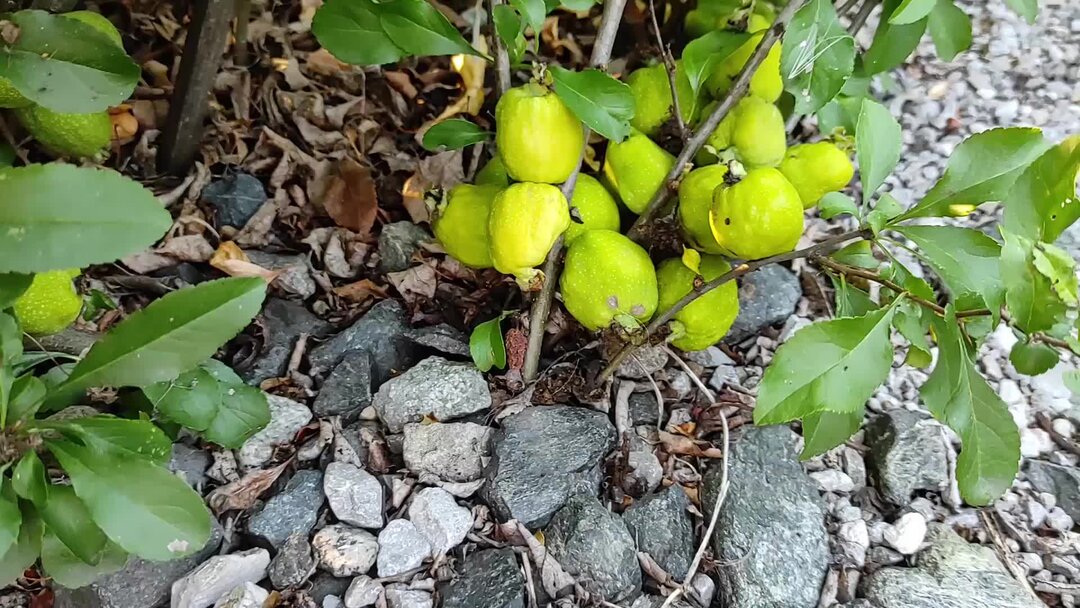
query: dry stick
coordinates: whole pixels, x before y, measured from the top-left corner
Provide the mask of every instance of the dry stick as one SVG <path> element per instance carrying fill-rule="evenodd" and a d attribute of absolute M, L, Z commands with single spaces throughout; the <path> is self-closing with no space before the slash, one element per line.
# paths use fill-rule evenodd
<path fill-rule="evenodd" d="M 248 58 L 247 55 L 247 49 L 249 26 L 251 18 L 251 0 L 236 0 L 235 7 L 235 20 L 234 61 L 236 65 L 241 67 L 246 66 Z"/>
<path fill-rule="evenodd" d="M 859 32 L 865 24 L 877 3 L 876 0 L 865 0 L 864 3 L 857 14 L 853 17 L 848 29 L 849 35 L 854 36 Z"/>
<path fill-rule="evenodd" d="M 838 6 L 837 11 L 838 14 L 842 15 L 846 13 L 856 5 L 859 3 L 859 0 L 846 0 L 844 3 Z"/>
<path fill-rule="evenodd" d="M 492 25 L 491 35 L 495 49 L 497 90 L 500 97 L 511 88 L 511 68 L 508 53 L 494 26 L 494 13 L 495 7 L 504 3 L 504 0 L 490 0 L 489 7 L 489 21 Z"/>
<path fill-rule="evenodd" d="M 672 98 L 672 110 L 677 122 L 681 140 L 685 142 L 689 137 L 689 132 L 682 115 L 676 82 L 677 74 L 677 68 L 670 50 L 670 46 L 664 43 L 659 25 L 653 0 L 649 0 L 649 10 L 657 44 L 664 62 Z"/>
<path fill-rule="evenodd" d="M 640 240 L 644 227 L 653 221 L 675 189 L 684 170 L 721 122 L 735 106 L 748 92 L 751 79 L 758 68 L 764 61 L 771 48 L 781 37 L 794 13 L 804 4 L 805 0 L 791 0 L 777 17 L 775 22 L 765 33 L 754 52 L 735 80 L 727 96 L 698 128 L 686 143 L 664 181 L 665 186 L 658 189 L 647 206 L 631 227 L 628 236 L 636 241 Z"/>
<path fill-rule="evenodd" d="M 547 321 L 554 296 L 558 274 L 558 260 L 563 247 L 564 237 L 560 236 L 550 250 L 545 261 L 542 271 L 545 278 L 542 288 L 530 310 L 528 343 L 523 370 L 523 377 L 526 382 L 531 382 L 536 379 Z M 602 16 L 590 61 L 591 67 L 602 68 L 609 62 L 612 50 L 621 20 L 626 0 L 610 0 L 604 3 Z M 584 141 L 576 167 L 560 190 L 568 202 L 572 199 L 572 195 L 585 155 L 590 129 L 583 125 Z"/>

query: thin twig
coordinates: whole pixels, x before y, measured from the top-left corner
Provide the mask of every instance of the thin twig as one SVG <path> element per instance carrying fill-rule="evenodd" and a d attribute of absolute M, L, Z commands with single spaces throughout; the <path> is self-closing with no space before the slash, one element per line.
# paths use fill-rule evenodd
<path fill-rule="evenodd" d="M 542 269 L 545 279 L 542 287 L 530 310 L 528 342 L 522 376 L 527 383 L 536 379 L 547 321 L 554 296 L 559 269 L 558 261 L 562 251 L 564 241 L 561 235 L 550 250 Z M 612 50 L 627 0 L 610 0 L 604 4 L 601 21 L 590 60 L 590 66 L 603 69 L 610 60 Z M 584 125 L 584 141 L 576 167 L 560 189 L 568 202 L 571 200 L 588 142 L 590 129 Z"/>
<path fill-rule="evenodd" d="M 865 24 L 877 3 L 876 0 L 866 0 L 857 14 L 853 17 L 848 29 L 849 35 L 855 37 Z"/>
<path fill-rule="evenodd" d="M 504 3 L 504 0 L 490 0 L 489 7 L 489 21 L 492 25 L 491 30 L 491 36 L 495 51 L 495 55 L 497 91 L 499 96 L 505 94 L 511 87 L 511 69 L 508 52 L 495 29 L 494 13 L 495 7 Z"/>
<path fill-rule="evenodd" d="M 837 14 L 842 15 L 846 13 L 859 3 L 860 0 L 847 0 L 837 8 Z"/>
<path fill-rule="evenodd" d="M 685 143 L 689 138 L 689 131 L 683 117 L 677 87 L 677 68 L 669 46 L 664 43 L 653 0 L 649 0 L 649 11 L 657 44 L 664 63 L 671 93 L 673 113 L 677 122 L 681 140 Z"/>
<path fill-rule="evenodd" d="M 676 188 L 678 180 L 687 166 L 726 116 L 748 92 L 751 79 L 758 68 L 764 61 L 772 47 L 782 36 L 788 23 L 796 11 L 804 4 L 805 0 L 792 0 L 778 15 L 773 25 L 766 31 L 754 52 L 733 83 L 731 89 L 725 98 L 691 136 L 683 148 L 665 179 L 666 187 L 659 188 L 641 214 L 634 223 L 628 234 L 633 240 L 640 240 L 645 227 L 655 218 Z"/>
<path fill-rule="evenodd" d="M 237 66 L 246 66 L 248 59 L 247 52 L 248 34 L 251 17 L 251 0 L 236 0 L 235 5 L 235 20 L 234 61 Z"/>

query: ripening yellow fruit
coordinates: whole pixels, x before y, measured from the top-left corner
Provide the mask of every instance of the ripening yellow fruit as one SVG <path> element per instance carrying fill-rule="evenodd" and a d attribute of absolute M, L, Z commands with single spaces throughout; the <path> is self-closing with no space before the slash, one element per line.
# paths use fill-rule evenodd
<path fill-rule="evenodd" d="M 505 186 L 509 185 L 510 181 L 506 168 L 498 154 L 495 154 L 477 173 L 474 180 L 476 185 L 492 185 Z"/>
<path fill-rule="evenodd" d="M 764 32 L 758 32 L 724 60 L 715 66 L 707 79 L 706 86 L 715 98 L 723 98 L 728 92 L 737 76 L 749 60 L 764 36 Z M 751 79 L 749 89 L 751 94 L 770 102 L 776 102 L 783 90 L 783 83 L 780 67 L 780 61 L 782 53 L 782 46 L 778 41 L 771 49 Z"/>
<path fill-rule="evenodd" d="M 685 234 L 692 247 L 706 253 L 723 254 L 727 252 L 715 241 L 709 221 L 709 211 L 712 204 L 714 191 L 723 184 L 729 168 L 724 164 L 708 165 L 692 170 L 681 181 L 678 193 L 678 214 Z"/>
<path fill-rule="evenodd" d="M 22 331 L 32 335 L 42 336 L 58 333 L 73 323 L 81 311 L 83 302 L 71 281 L 81 273 L 78 269 L 70 270 L 50 271 L 36 274 L 29 288 L 14 301 L 13 311 Z"/>
<path fill-rule="evenodd" d="M 555 93 L 537 82 L 512 88 L 502 96 L 496 106 L 496 141 L 500 156 L 509 176 L 516 181 L 554 184 L 564 182 L 577 167 L 584 144 L 583 125 Z"/>
<path fill-rule="evenodd" d="M 706 293 L 677 313 L 673 320 L 682 325 L 677 328 L 672 344 L 683 351 L 696 351 L 705 349 L 721 340 L 730 328 L 739 312 L 739 305 L 736 281 L 732 280 Z M 679 258 L 666 259 L 657 268 L 659 299 L 658 310 L 664 312 L 693 290 L 697 280 L 708 282 L 730 272 L 731 266 L 724 258 L 713 255 L 701 256 L 699 267 L 700 277 Z"/>
<path fill-rule="evenodd" d="M 535 268 L 542 264 L 554 243 L 567 229 L 571 222 L 567 202 L 558 187 L 548 184 L 524 182 L 510 185 L 495 196 L 489 218 L 489 233 L 491 241 L 491 256 L 494 267 L 502 273 L 513 275 L 522 290 L 534 290 L 542 287 L 543 273 Z"/>
<path fill-rule="evenodd" d="M 635 213 L 640 214 L 657 191 L 665 185 L 666 177 L 674 165 L 676 158 L 639 131 L 632 130 L 631 135 L 622 142 L 609 142 L 603 168 L 604 176 L 627 208 Z"/>
<path fill-rule="evenodd" d="M 490 250 L 489 217 L 495 196 L 501 191 L 502 187 L 495 185 L 479 185 L 459 184 L 448 191 L 444 199 L 435 210 L 432 222 L 434 235 L 450 255 L 467 266 L 474 268 L 489 268 L 493 266 Z"/>
<path fill-rule="evenodd" d="M 99 158 L 108 150 L 113 132 L 112 122 L 107 111 L 89 114 L 74 114 L 54 112 L 43 107 L 37 105 L 14 109 L 15 115 L 34 139 L 53 154 L 78 158 Z"/>
<path fill-rule="evenodd" d="M 611 193 L 594 177 L 584 174 L 579 174 L 571 200 L 571 205 L 574 209 L 577 217 L 582 223 L 575 221 L 571 217 L 571 223 L 564 236 L 565 242 L 568 245 L 585 232 L 591 230 L 601 229 L 615 231 L 619 231 L 621 223 L 618 205 Z"/>
<path fill-rule="evenodd" d="M 817 204 L 826 193 L 840 191 L 848 185 L 854 176 L 854 167 L 847 153 L 831 142 L 819 142 L 797 145 L 790 148 L 778 168 L 797 190 L 805 208 L 810 208 Z"/>
<path fill-rule="evenodd" d="M 754 96 L 748 96 L 739 102 L 734 110 L 735 118 L 731 133 L 731 144 L 736 148 L 739 159 L 750 168 L 778 165 L 783 159 L 787 149 L 786 130 L 782 114 L 775 105 Z"/>
<path fill-rule="evenodd" d="M 778 169 L 772 168 L 758 168 L 749 170 L 739 182 L 732 185 L 722 185 L 716 189 L 710 211 L 710 224 L 717 243 L 736 257 L 748 260 L 755 260 L 790 251 L 797 245 L 804 228 L 803 206 L 797 191 Z"/>
<path fill-rule="evenodd" d="M 632 72 L 627 78 L 627 83 L 633 94 L 635 103 L 634 117 L 630 121 L 633 127 L 650 136 L 655 136 L 661 128 L 673 115 L 673 99 L 666 66 L 662 62 L 654 65 L 640 68 Z M 681 62 L 676 62 L 676 87 L 678 94 L 680 113 L 685 123 L 691 123 L 696 120 L 702 106 L 702 97 L 694 93 L 687 76 L 681 66 Z"/>
<path fill-rule="evenodd" d="M 646 323 L 656 311 L 658 300 L 656 273 L 651 260 L 645 250 L 625 236 L 610 230 L 590 230 L 580 236 L 569 247 L 560 284 L 563 301 L 569 313 L 585 327 L 594 331 L 609 327 L 613 322 L 625 325 L 633 323 Z"/>

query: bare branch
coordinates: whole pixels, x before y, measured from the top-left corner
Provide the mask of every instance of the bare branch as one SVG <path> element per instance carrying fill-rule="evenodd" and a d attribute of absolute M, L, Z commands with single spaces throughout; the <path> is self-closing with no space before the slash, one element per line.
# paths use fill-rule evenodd
<path fill-rule="evenodd" d="M 499 96 L 504 95 L 511 87 L 511 70 L 508 52 L 498 34 L 494 25 L 494 13 L 495 7 L 503 4 L 505 0 L 490 0 L 489 7 L 489 22 L 491 25 L 491 35 L 495 51 L 495 55 L 497 90 Z"/>
<path fill-rule="evenodd" d="M 664 63 L 672 98 L 672 109 L 678 125 L 681 141 L 686 142 L 689 137 L 689 131 L 683 117 L 677 87 L 677 68 L 669 46 L 664 43 L 656 12 L 654 1 L 649 0 L 649 10 L 657 44 Z"/>
<path fill-rule="evenodd" d="M 862 28 L 864 26 L 877 3 L 876 0 L 865 0 L 858 13 L 853 17 L 848 29 L 848 33 L 852 36 L 855 36 Z"/>

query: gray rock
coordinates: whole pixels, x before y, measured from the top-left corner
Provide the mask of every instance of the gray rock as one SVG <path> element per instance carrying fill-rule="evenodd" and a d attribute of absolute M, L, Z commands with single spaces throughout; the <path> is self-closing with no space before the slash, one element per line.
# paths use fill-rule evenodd
<path fill-rule="evenodd" d="M 268 425 L 246 441 L 237 452 L 237 458 L 240 465 L 248 469 L 260 467 L 270 461 L 276 447 L 290 443 L 299 431 L 312 420 L 312 415 L 307 406 L 298 402 L 272 394 L 266 394 L 272 419 Z"/>
<path fill-rule="evenodd" d="M 648 346 L 638 349 L 620 365 L 616 372 L 617 377 L 631 379 L 646 379 L 665 367 L 669 359 L 667 352 L 659 346 Z"/>
<path fill-rule="evenodd" d="M 205 451 L 179 443 L 173 445 L 171 458 L 168 466 L 171 471 L 179 476 L 190 486 L 200 492 L 207 481 L 206 472 L 210 465 L 210 455 Z"/>
<path fill-rule="evenodd" d="M 487 384 L 479 370 L 471 364 L 454 363 L 440 357 L 435 356 L 425 359 L 412 368 L 382 385 L 374 397 L 372 404 L 381 419 L 393 433 L 400 433 L 408 422 L 419 422 L 427 415 L 432 415 L 437 421 L 447 421 L 489 409 L 491 405 L 491 396 Z"/>
<path fill-rule="evenodd" d="M 671 487 L 637 501 L 623 513 L 623 519 L 639 550 L 647 553 L 663 568 L 677 580 L 681 580 L 689 568 L 695 548 L 693 523 L 687 510 L 689 501 L 684 491 L 678 486 Z"/>
<path fill-rule="evenodd" d="M 335 600 L 344 596 L 353 578 L 348 578 L 336 577 L 324 572 L 318 572 L 311 579 L 308 586 L 308 596 L 312 598 L 316 605 L 321 606 L 327 598 L 333 597 Z"/>
<path fill-rule="evenodd" d="M 796 276 L 786 268 L 778 265 L 770 265 L 747 274 L 739 282 L 739 313 L 723 342 L 731 344 L 737 343 L 747 338 L 758 334 L 765 328 L 784 321 L 793 314 L 802 294 L 801 286 Z"/>
<path fill-rule="evenodd" d="M 400 584 L 394 584 L 387 587 L 385 593 L 387 608 L 433 608 L 433 601 L 431 593 L 421 590 L 409 589 L 408 586 Z"/>
<path fill-rule="evenodd" d="M 392 376 L 412 366 L 417 360 L 417 346 L 407 338 L 410 331 L 402 305 L 396 299 L 385 299 L 376 304 L 356 321 L 329 340 L 311 350 L 308 357 L 314 374 L 324 374 L 333 369 L 349 351 L 361 350 L 371 354 L 373 388 L 377 388 Z"/>
<path fill-rule="evenodd" d="M 368 472 L 352 464 L 340 462 L 331 462 L 326 468 L 323 485 L 327 500 L 335 516 L 342 522 L 360 527 L 375 529 L 381 528 L 383 523 L 383 488 L 381 483 Z"/>
<path fill-rule="evenodd" d="M 633 426 L 656 426 L 659 420 L 659 411 L 656 397 L 653 392 L 642 392 L 640 393 L 632 393 L 629 398 L 629 415 Z"/>
<path fill-rule="evenodd" d="M 316 533 L 312 543 L 318 565 L 321 569 L 336 577 L 346 577 L 364 574 L 373 566 L 380 551 L 379 543 L 373 535 L 363 530 L 339 524 L 327 526 Z"/>
<path fill-rule="evenodd" d="M 1041 608 L 1043 603 L 1028 594 L 1000 563 L 991 548 L 969 544 L 944 525 L 933 524 L 927 537 L 932 545 L 919 556 L 917 568 L 883 568 L 873 573 L 864 582 L 864 596 L 873 608 Z"/>
<path fill-rule="evenodd" d="M 664 471 L 658 459 L 649 445 L 636 436 L 633 436 L 630 445 L 630 449 L 627 455 L 627 470 L 623 482 L 624 489 L 633 496 L 640 496 L 656 491 L 663 478 Z"/>
<path fill-rule="evenodd" d="M 380 272 L 386 273 L 403 271 L 410 266 L 411 259 L 421 244 L 433 238 L 421 227 L 408 221 L 401 221 L 388 224 L 383 227 L 378 239 L 378 250 L 380 255 L 379 268 Z"/>
<path fill-rule="evenodd" d="M 320 319 L 305 308 L 302 304 L 277 297 L 269 297 L 261 314 L 261 323 L 264 329 L 265 340 L 253 363 L 238 370 L 240 376 L 249 384 L 258 386 L 264 380 L 282 376 L 286 373 L 289 360 L 300 335 L 305 334 L 315 339 L 322 338 L 330 334 L 331 325 Z"/>
<path fill-rule="evenodd" d="M 471 358 L 468 335 L 451 326 L 444 323 L 438 325 L 413 329 L 408 332 L 406 337 L 411 341 L 419 346 L 449 355 L 466 358 Z"/>
<path fill-rule="evenodd" d="M 485 469 L 486 484 L 481 490 L 486 500 L 502 520 L 517 519 L 532 529 L 545 525 L 553 513 L 561 507 L 569 496 L 578 491 L 597 493 L 602 477 L 600 467 L 604 458 L 614 446 L 616 434 L 613 425 L 603 413 L 583 408 L 566 406 L 534 406 L 504 419 L 502 429 L 497 431 L 493 440 L 492 457 Z"/>
<path fill-rule="evenodd" d="M 272 285 L 277 292 L 295 296 L 301 299 L 306 299 L 315 294 L 317 287 L 306 254 L 281 254 L 251 249 L 246 252 L 252 262 L 266 269 L 279 271 Z"/>
<path fill-rule="evenodd" d="M 380 549 L 377 562 L 377 571 L 380 578 L 396 576 L 419 567 L 431 553 L 431 546 L 428 540 L 415 526 L 412 522 L 402 519 L 398 519 L 390 522 L 379 534 L 378 541 Z"/>
<path fill-rule="evenodd" d="M 198 552 L 185 558 L 162 562 L 131 558 L 123 569 L 100 577 L 91 584 L 77 589 L 68 589 L 54 585 L 54 608 L 130 608 L 134 606 L 141 608 L 155 608 L 169 602 L 172 584 L 185 574 L 216 553 L 222 542 L 223 532 L 219 523 L 214 518 L 211 537 L 206 546 Z"/>
<path fill-rule="evenodd" d="M 610 603 L 630 602 L 640 593 L 642 580 L 634 540 L 619 516 L 610 512 L 591 494 L 578 493 L 570 497 L 564 506 L 554 514 L 544 532 L 546 547 L 565 570 L 587 590 L 600 595 Z"/>
<path fill-rule="evenodd" d="M 223 596 L 214 604 L 214 608 L 263 608 L 265 602 L 269 596 L 269 592 L 255 584 L 251 582 L 246 582 L 227 593 Z"/>
<path fill-rule="evenodd" d="M 274 588 L 280 590 L 297 587 L 303 583 L 314 573 L 316 566 L 310 543 L 305 532 L 291 535 L 281 547 L 271 562 L 268 569 L 268 576 Z"/>
<path fill-rule="evenodd" d="M 241 229 L 268 199 L 264 186 L 258 178 L 246 173 L 237 173 L 212 182 L 202 190 L 202 200 L 214 207 L 217 213 L 218 225 L 230 226 Z"/>
<path fill-rule="evenodd" d="M 479 479 L 483 472 L 482 459 L 489 454 L 492 429 L 475 423 L 444 423 L 422 424 L 411 423 L 404 426 L 403 457 L 409 470 L 418 475 L 430 474 L 444 481 L 465 482 Z"/>
<path fill-rule="evenodd" d="M 409 519 L 430 544 L 433 557 L 442 555 L 462 543 L 473 525 L 473 518 L 470 509 L 458 505 L 450 493 L 440 488 L 425 488 L 417 493 L 408 509 Z"/>
<path fill-rule="evenodd" d="M 173 583 L 171 591 L 171 608 L 207 608 L 211 606 L 227 593 L 246 582 L 257 582 L 265 578 L 270 559 L 269 553 L 264 549 L 254 549 L 238 553 L 214 556 L 201 564 L 182 578 Z"/>
<path fill-rule="evenodd" d="M 344 595 L 344 604 L 345 608 L 364 608 L 375 605 L 383 592 L 383 588 L 381 584 L 368 576 L 358 576 L 352 581 Z"/>
<path fill-rule="evenodd" d="M 919 413 L 907 410 L 898 409 L 887 412 L 876 418 L 867 426 L 865 442 L 869 448 L 868 462 L 875 482 L 884 497 L 894 504 L 905 505 L 916 490 L 937 490 L 948 481 L 947 453 L 940 427 L 934 421 Z"/>
<path fill-rule="evenodd" d="M 350 351 L 344 355 L 342 360 L 324 382 L 312 406 L 315 415 L 321 417 L 341 416 L 345 423 L 354 422 L 359 416 L 360 412 L 372 403 L 372 365 L 370 352 L 362 351 Z"/>
<path fill-rule="evenodd" d="M 723 608 L 816 608 L 830 559 L 822 500 L 814 484 L 805 474 L 798 460 L 798 438 L 787 426 L 752 428 L 733 446 L 729 468 L 730 488 L 720 513 L 712 542 L 717 558 L 729 565 L 719 570 L 719 597 Z M 720 485 L 720 466 L 711 466 L 704 476 L 703 504 L 710 510 L 715 501 Z"/>
<path fill-rule="evenodd" d="M 1080 520 L 1080 471 L 1075 467 L 1068 467 L 1037 460 L 1026 460 L 1024 467 L 1024 474 L 1031 483 L 1037 490 L 1055 495 L 1057 502 L 1057 506 L 1075 521 Z"/>
<path fill-rule="evenodd" d="M 306 536 L 314 526 L 324 499 L 322 488 L 322 473 L 314 470 L 299 470 L 290 480 L 282 492 L 268 500 L 260 511 L 253 515 L 248 522 L 248 532 L 265 543 L 276 549 L 280 548 L 291 535 L 296 534 Z"/>
<path fill-rule="evenodd" d="M 525 583 L 513 551 L 509 549 L 489 549 L 472 553 L 463 560 L 457 577 L 438 588 L 443 608 L 524 608 L 523 593 Z"/>

